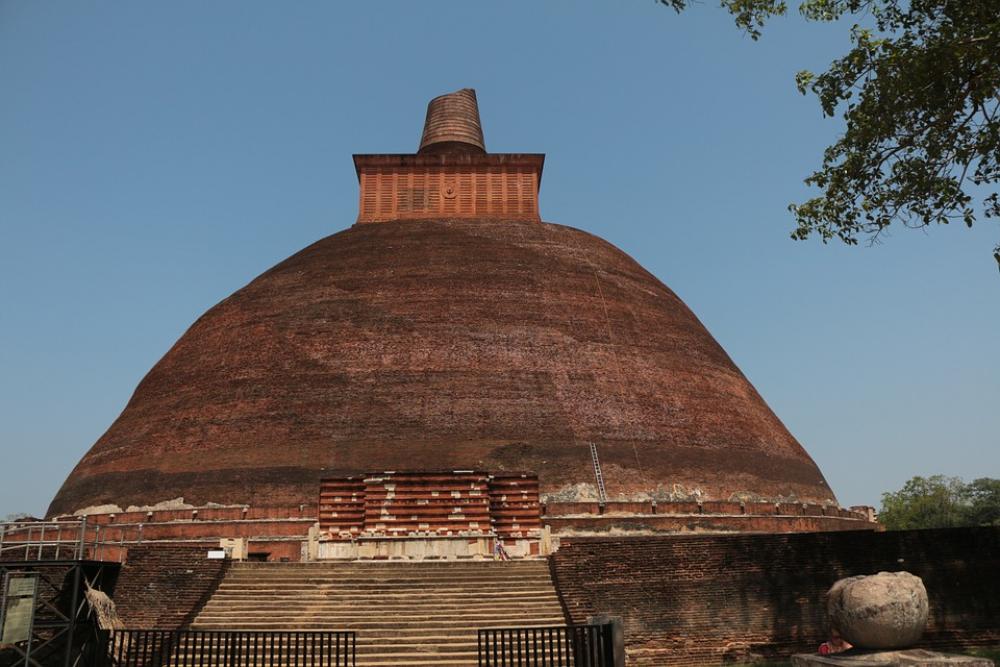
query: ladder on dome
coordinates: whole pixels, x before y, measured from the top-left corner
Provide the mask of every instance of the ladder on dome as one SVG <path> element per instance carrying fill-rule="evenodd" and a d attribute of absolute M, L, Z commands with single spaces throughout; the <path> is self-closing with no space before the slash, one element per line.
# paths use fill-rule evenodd
<path fill-rule="evenodd" d="M 601 505 L 605 504 L 607 499 L 605 485 L 603 476 L 599 460 L 596 443 L 590 441 L 589 445 L 596 478 L 598 487 L 599 501 Z"/>

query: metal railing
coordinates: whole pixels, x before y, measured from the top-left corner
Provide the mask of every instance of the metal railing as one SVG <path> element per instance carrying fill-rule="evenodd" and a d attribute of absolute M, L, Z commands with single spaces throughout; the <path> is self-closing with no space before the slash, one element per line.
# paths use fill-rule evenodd
<path fill-rule="evenodd" d="M 14 560 L 27 561 L 56 560 L 83 560 L 86 544 L 86 519 L 68 521 L 17 521 L 0 523 L 0 559 L 10 561 Z"/>
<path fill-rule="evenodd" d="M 540 627 L 479 629 L 478 634 L 478 666 L 484 667 L 614 667 L 613 627 L 609 624 Z"/>
<path fill-rule="evenodd" d="M 93 662 L 96 667 L 356 667 L 356 633 L 344 631 L 254 631 L 244 630 L 222 631 L 178 630 L 117 630 L 104 633 L 103 649 Z"/>
<path fill-rule="evenodd" d="M 88 560 L 122 562 L 128 546 L 143 543 L 142 525 L 111 525 L 89 524 L 84 516 L 79 519 L 52 521 L 17 521 L 0 523 L 0 561 Z"/>

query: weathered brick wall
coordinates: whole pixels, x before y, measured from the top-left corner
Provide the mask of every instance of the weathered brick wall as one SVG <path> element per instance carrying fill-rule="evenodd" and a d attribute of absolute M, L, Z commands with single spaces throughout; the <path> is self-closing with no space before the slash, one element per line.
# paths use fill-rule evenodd
<path fill-rule="evenodd" d="M 700 489 L 706 498 L 723 499 L 746 492 L 773 499 L 793 493 L 803 502 L 828 503 L 833 496 L 820 471 L 693 313 L 672 292 L 622 251 L 587 233 L 564 226 L 508 219 L 457 220 L 433 218 L 358 225 L 315 243 L 271 269 L 203 315 L 142 380 L 125 410 L 76 467 L 46 513 L 53 516 L 96 505 L 142 506 L 181 496 L 190 504 L 315 505 L 319 480 L 332 460 L 343 473 L 373 470 L 441 469 L 532 470 L 539 475 L 542 494 L 580 500 L 580 483 L 594 483 L 592 459 L 575 434 L 595 434 L 610 496 L 639 500 L 663 488 Z M 628 377 L 627 400 L 614 400 L 621 377 Z M 634 452 L 650 452 L 639 466 Z"/>
<path fill-rule="evenodd" d="M 122 567 L 115 590 L 114 599 L 119 613 L 126 627 L 146 629 L 174 629 L 187 626 L 217 587 L 228 567 L 229 560 L 208 560 L 206 548 L 150 546 L 130 548 L 127 561 Z"/>
<path fill-rule="evenodd" d="M 729 515 L 637 515 L 633 516 L 617 515 L 603 515 L 568 517 L 553 517 L 544 519 L 544 523 L 550 526 L 555 533 L 559 534 L 577 531 L 594 534 L 611 533 L 617 530 L 654 532 L 683 531 L 778 533 L 869 530 L 878 530 L 878 524 L 855 519 L 832 516 L 776 516 L 739 514 Z"/>
<path fill-rule="evenodd" d="M 826 638 L 825 591 L 840 577 L 903 569 L 924 578 L 932 608 L 923 646 L 952 649 L 964 646 L 1000 643 L 1000 528 L 881 532 L 864 531 L 774 535 L 674 536 L 639 538 L 565 538 L 551 562 L 561 597 L 574 622 L 584 622 L 589 615 L 602 612 L 624 616 L 629 665 L 712 665 L 743 661 L 752 653 L 770 658 L 813 649 Z"/>

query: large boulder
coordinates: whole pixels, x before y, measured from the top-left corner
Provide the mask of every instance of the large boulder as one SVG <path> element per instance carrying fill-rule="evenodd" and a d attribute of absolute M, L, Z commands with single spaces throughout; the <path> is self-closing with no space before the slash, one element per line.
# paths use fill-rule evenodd
<path fill-rule="evenodd" d="M 926 590 L 921 579 L 907 572 L 881 572 L 875 575 L 850 577 L 837 581 L 828 592 L 828 613 L 833 626 L 843 638 L 858 648 L 880 649 L 903 648 L 911 646 L 919 640 L 925 628 L 928 616 L 928 599 Z"/>

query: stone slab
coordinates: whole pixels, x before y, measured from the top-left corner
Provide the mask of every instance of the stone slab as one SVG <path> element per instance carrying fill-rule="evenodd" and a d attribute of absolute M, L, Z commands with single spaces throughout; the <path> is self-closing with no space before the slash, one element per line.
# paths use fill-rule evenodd
<path fill-rule="evenodd" d="M 792 667 L 965 667 L 994 667 L 994 663 L 991 659 L 964 655 L 946 654 L 920 649 L 909 649 L 893 651 L 867 651 L 853 650 L 838 654 L 825 655 L 815 654 L 797 654 L 792 657 Z"/>

